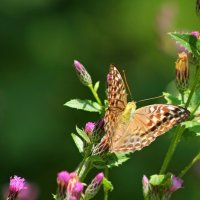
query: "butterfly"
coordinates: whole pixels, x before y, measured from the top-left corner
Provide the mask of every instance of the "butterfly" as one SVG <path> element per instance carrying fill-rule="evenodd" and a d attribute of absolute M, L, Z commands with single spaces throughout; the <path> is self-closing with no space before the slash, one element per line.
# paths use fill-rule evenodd
<path fill-rule="evenodd" d="M 104 124 L 105 136 L 101 139 L 100 143 L 96 146 L 94 150 L 94 154 L 100 154 L 107 149 L 112 153 L 123 152 L 133 152 L 137 150 L 140 150 L 147 146 L 151 143 L 159 136 L 163 134 L 178 124 L 185 120 L 189 117 L 190 113 L 187 109 L 175 105 L 163 104 L 154 104 L 146 106 L 136 109 L 136 104 L 134 101 L 130 102 L 127 102 L 127 95 L 125 85 L 121 75 L 118 70 L 114 65 L 110 65 L 109 72 L 107 76 L 108 88 L 108 107 L 105 113 L 104 120 Z"/>

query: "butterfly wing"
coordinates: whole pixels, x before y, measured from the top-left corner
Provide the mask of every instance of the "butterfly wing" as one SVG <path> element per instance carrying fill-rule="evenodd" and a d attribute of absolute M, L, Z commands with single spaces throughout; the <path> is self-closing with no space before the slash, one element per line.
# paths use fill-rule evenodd
<path fill-rule="evenodd" d="M 163 134 L 169 130 L 177 124 L 185 120 L 190 114 L 188 110 L 177 106 L 165 104 L 155 104 L 143 107 L 136 110 L 134 114 L 132 119 L 128 122 L 123 122 L 119 116 L 117 124 L 115 128 L 114 133 L 115 133 L 112 139 L 112 143 L 110 147 L 110 152 L 133 152 L 137 150 L 141 150 L 143 147 L 147 146 L 152 142 L 159 136 Z"/>
<path fill-rule="evenodd" d="M 116 127 L 116 122 L 118 117 L 124 110 L 127 104 L 127 97 L 125 85 L 120 73 L 114 65 L 110 65 L 109 72 L 107 76 L 108 90 L 107 88 L 108 96 L 108 107 L 105 113 L 104 120 L 104 125 L 105 135 L 102 139 L 100 143 L 94 148 L 93 153 L 94 154 L 99 154 L 104 151 L 104 150 L 110 146 L 114 132 L 113 132 L 115 125 Z"/>
<path fill-rule="evenodd" d="M 113 131 L 116 124 L 117 117 L 123 112 L 127 104 L 127 96 L 126 92 L 125 85 L 121 76 L 121 75 L 117 69 L 114 65 L 110 65 L 110 67 L 109 72 L 107 76 L 108 88 L 108 107 L 105 113 L 104 120 L 105 125 L 104 127 L 106 134 L 107 139 L 108 138 L 110 144 L 111 139 L 112 141 Z"/>

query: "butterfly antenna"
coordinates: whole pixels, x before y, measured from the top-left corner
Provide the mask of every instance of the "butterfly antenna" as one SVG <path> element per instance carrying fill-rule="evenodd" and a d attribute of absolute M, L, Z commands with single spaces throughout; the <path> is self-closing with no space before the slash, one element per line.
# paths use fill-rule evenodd
<path fill-rule="evenodd" d="M 146 101 L 150 100 L 164 97 L 164 95 L 160 95 L 160 96 L 149 98 L 137 101 L 137 103 L 140 102 Z"/>
<path fill-rule="evenodd" d="M 122 70 L 125 82 L 126 88 L 127 88 L 130 95 L 131 100 L 133 100 L 133 97 L 129 86 L 127 81 L 126 76 L 125 70 Z"/>

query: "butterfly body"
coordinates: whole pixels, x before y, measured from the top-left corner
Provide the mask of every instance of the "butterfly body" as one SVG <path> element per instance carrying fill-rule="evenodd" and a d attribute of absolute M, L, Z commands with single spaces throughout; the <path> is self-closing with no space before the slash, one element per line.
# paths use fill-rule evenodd
<path fill-rule="evenodd" d="M 107 78 L 108 86 L 108 107 L 105 113 L 104 120 L 105 126 L 104 124 L 105 135 L 102 139 L 100 143 L 96 146 L 93 153 L 96 154 L 100 154 L 106 150 L 108 150 L 113 153 L 120 152 L 133 152 L 137 150 L 141 150 L 143 147 L 147 146 L 152 142 L 159 136 L 163 134 L 179 123 L 187 119 L 190 113 L 187 109 L 175 105 L 161 104 L 154 104 L 146 106 L 136 109 L 136 103 L 133 101 L 127 103 L 127 96 L 124 82 L 119 72 L 115 66 L 111 65 Z"/>

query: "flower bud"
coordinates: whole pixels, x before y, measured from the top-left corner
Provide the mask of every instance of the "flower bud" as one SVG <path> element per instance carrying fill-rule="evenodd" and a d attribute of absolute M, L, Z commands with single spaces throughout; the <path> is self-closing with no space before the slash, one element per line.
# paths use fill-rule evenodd
<path fill-rule="evenodd" d="M 149 181 L 147 177 L 147 176 L 144 175 L 142 179 L 143 191 L 144 196 L 147 196 L 149 189 L 149 185 L 150 187 Z"/>
<path fill-rule="evenodd" d="M 88 86 L 92 84 L 92 80 L 90 75 L 85 68 L 79 61 L 75 60 L 74 61 L 74 67 L 76 71 L 78 77 L 80 81 L 83 85 Z"/>
<path fill-rule="evenodd" d="M 87 122 L 85 125 L 85 132 L 88 133 L 86 134 L 90 136 L 92 133 L 95 127 L 95 123 L 91 122 Z"/>
<path fill-rule="evenodd" d="M 101 186 L 104 176 L 103 172 L 99 173 L 96 176 L 88 186 L 85 192 L 85 200 L 88 200 L 93 198 L 98 192 Z"/>
<path fill-rule="evenodd" d="M 179 54 L 179 57 L 176 62 L 176 82 L 178 90 L 181 92 L 185 91 L 188 87 L 189 77 L 189 72 L 188 59 L 188 55 L 184 52 L 183 52 Z"/>
<path fill-rule="evenodd" d="M 17 199 L 17 197 L 20 191 L 25 190 L 23 189 L 27 189 L 27 187 L 25 185 L 25 179 L 17 176 L 13 176 L 15 177 L 10 177 L 9 193 L 7 200 L 13 200 Z"/>

